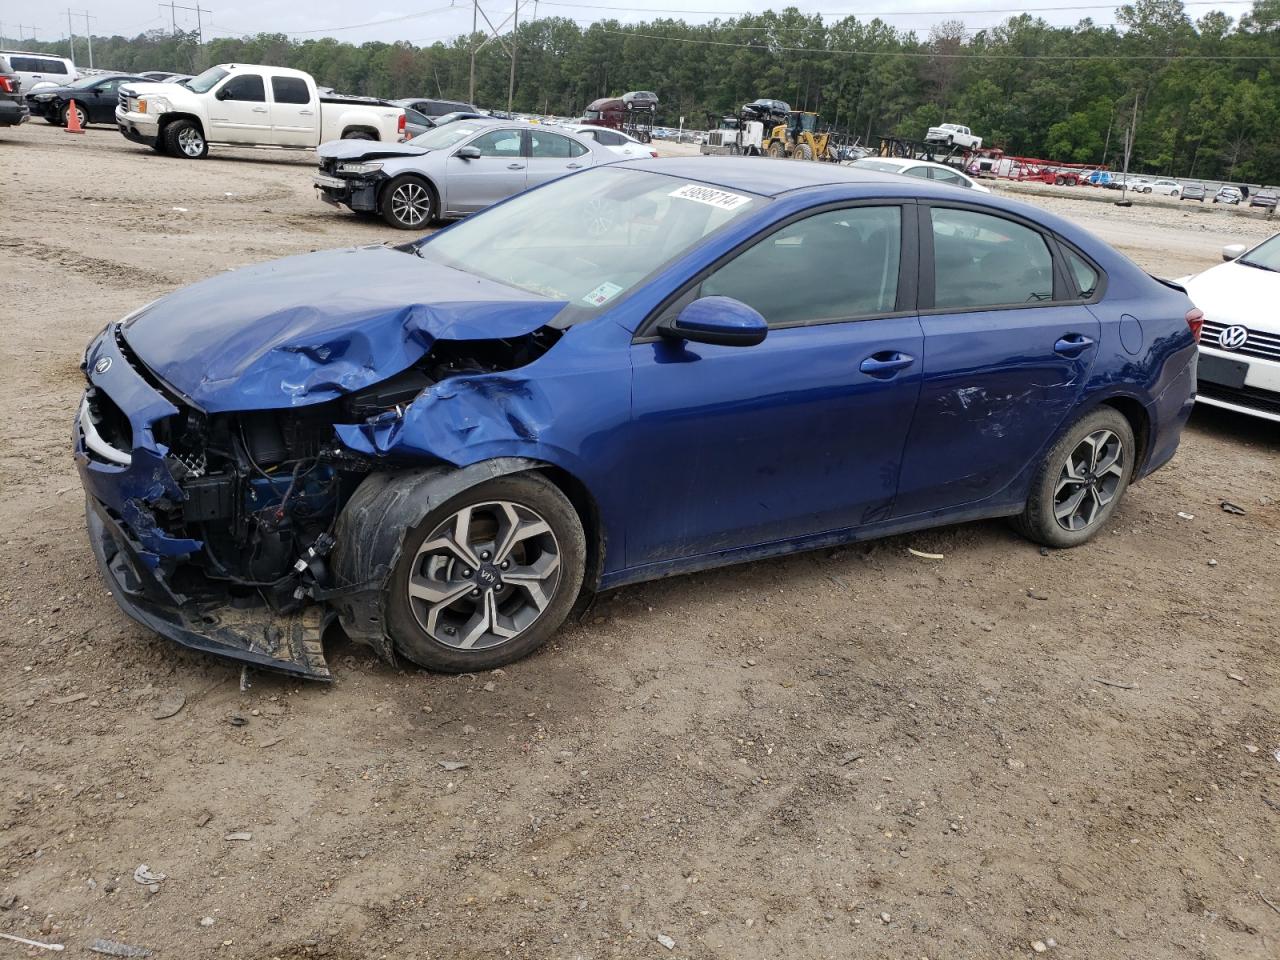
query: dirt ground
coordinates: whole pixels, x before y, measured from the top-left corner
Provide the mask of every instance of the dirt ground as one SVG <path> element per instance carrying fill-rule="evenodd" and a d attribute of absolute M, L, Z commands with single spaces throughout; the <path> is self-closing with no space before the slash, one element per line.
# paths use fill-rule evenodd
<path fill-rule="evenodd" d="M 1129 492 L 1110 530 L 1080 550 L 1044 553 L 995 521 L 657 582 L 615 593 L 536 656 L 493 675 L 448 677 L 390 668 L 342 640 L 329 649 L 337 680 L 327 687 L 255 672 L 242 692 L 239 668 L 179 649 L 127 621 L 104 590 L 89 553 L 69 439 L 83 345 L 103 324 L 176 287 L 233 267 L 312 249 L 402 239 L 403 234 L 322 205 L 312 195 L 308 157 L 224 151 L 199 164 L 155 156 L 102 127 L 78 138 L 39 123 L 0 133 L 0 661 L 0 932 L 66 945 L 73 956 L 101 937 L 176 958 L 439 957 L 975 958 L 1032 956 L 1036 941 L 1060 958 L 1273 958 L 1280 955 L 1280 611 L 1280 464 L 1277 425 L 1197 410 L 1175 462 Z M 1032 201 L 1084 222 L 1151 270 L 1174 276 L 1216 263 L 1222 243 L 1265 237 L 1270 225 L 1233 211 L 1145 201 L 1127 211 L 1067 194 Z M 133 879 L 142 864 L 167 877 L 155 891 Z M 910 556 L 907 546 L 945 555 L 940 562 Z M 30 951 L 0 940 L 0 958 Z"/>

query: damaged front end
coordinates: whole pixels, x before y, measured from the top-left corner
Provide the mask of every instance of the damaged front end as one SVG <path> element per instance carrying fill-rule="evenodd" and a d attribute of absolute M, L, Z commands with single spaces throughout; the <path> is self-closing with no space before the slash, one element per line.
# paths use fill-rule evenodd
<path fill-rule="evenodd" d="M 540 324 L 544 311 L 532 310 L 534 329 L 498 339 L 436 340 L 420 309 L 414 330 L 403 329 L 405 308 L 398 304 L 395 360 L 380 368 L 371 351 L 351 370 L 338 370 L 355 356 L 328 331 L 295 329 L 259 352 L 248 381 L 265 409 L 236 409 L 226 381 L 207 377 L 177 388 L 138 355 L 128 322 L 108 326 L 89 347 L 83 365 L 89 382 L 74 424 L 75 459 L 86 491 L 89 536 L 103 574 L 120 607 L 135 620 L 184 646 L 303 676 L 328 679 L 321 637 L 340 610 L 364 609 L 381 588 L 381 578 L 355 583 L 335 571 L 331 556 L 342 510 L 371 472 L 448 461 L 443 456 L 413 448 L 390 452 L 356 441 L 400 413 L 424 392 L 454 377 L 495 374 L 532 362 L 560 338 L 560 332 Z M 274 404 L 262 394 L 275 358 L 284 372 Z M 389 659 L 390 642 L 368 631 L 350 630 Z M 299 353 L 310 357 L 317 372 L 309 381 L 297 379 Z M 297 388 L 300 381 L 321 385 L 310 391 Z M 354 387 L 348 392 L 333 387 L 339 380 Z M 205 370 L 216 371 L 219 361 L 208 360 Z M 317 373 L 328 365 L 338 378 Z M 197 406 L 192 393 L 212 401 Z"/>

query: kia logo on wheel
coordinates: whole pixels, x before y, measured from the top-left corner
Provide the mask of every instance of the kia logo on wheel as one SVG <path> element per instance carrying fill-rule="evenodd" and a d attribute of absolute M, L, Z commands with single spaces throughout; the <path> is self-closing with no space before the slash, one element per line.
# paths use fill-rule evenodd
<path fill-rule="evenodd" d="M 1236 350 L 1244 346 L 1248 338 L 1248 329 L 1241 325 L 1227 326 L 1220 334 L 1218 340 L 1221 347 L 1227 350 Z"/>
<path fill-rule="evenodd" d="M 96 362 L 94 366 L 95 373 L 104 374 L 111 368 L 112 362 L 111 357 L 103 357 Z"/>

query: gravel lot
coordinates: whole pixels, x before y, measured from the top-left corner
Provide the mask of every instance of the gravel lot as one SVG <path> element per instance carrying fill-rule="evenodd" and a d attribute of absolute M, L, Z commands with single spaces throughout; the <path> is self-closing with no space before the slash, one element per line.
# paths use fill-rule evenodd
<path fill-rule="evenodd" d="M 77 138 L 38 122 L 0 133 L 0 291 L 6 342 L 0 357 L 0 769 L 0 931 L 65 945 L 77 957 L 99 936 L 181 958 L 551 957 L 960 958 L 1031 956 L 1036 941 L 1061 958 L 1258 958 L 1280 956 L 1280 674 L 1277 664 L 1280 465 L 1277 426 L 1198 410 L 1173 464 L 1130 491 L 1110 531 L 1081 549 L 1045 554 L 993 521 L 648 584 L 614 594 L 539 654 L 496 675 L 447 677 L 391 669 L 342 640 L 330 647 L 337 682 L 327 687 L 257 673 L 241 692 L 238 668 L 179 649 L 126 621 L 102 588 L 83 534 L 82 504 L 68 444 L 83 344 L 106 322 L 185 283 L 270 257 L 404 236 L 316 201 L 307 156 L 224 151 L 199 164 L 155 156 L 101 127 Z M 1087 224 L 1151 270 L 1174 276 L 1213 264 L 1223 243 L 1263 238 L 1271 228 L 1255 215 L 1142 199 L 1130 210 L 1052 189 L 1028 199 Z M 140 864 L 167 876 L 156 892 L 132 879 Z M 906 547 L 944 554 L 942 562 L 914 558 Z M 1245 507 L 1243 517 L 1220 510 L 1223 498 Z"/>

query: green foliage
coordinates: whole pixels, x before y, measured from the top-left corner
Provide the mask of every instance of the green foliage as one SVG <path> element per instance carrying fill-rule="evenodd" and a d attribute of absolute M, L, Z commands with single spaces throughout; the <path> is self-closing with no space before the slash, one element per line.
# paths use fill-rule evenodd
<path fill-rule="evenodd" d="M 1180 0 L 1137 0 L 1116 9 L 1117 27 L 1100 27 L 1088 18 L 1071 27 L 1055 27 L 1027 13 L 969 35 L 959 22 L 941 22 L 925 37 L 853 16 L 833 23 L 792 8 L 692 25 L 671 18 L 626 25 L 608 19 L 586 26 L 555 17 L 520 24 L 518 66 L 513 106 L 518 111 L 578 116 L 591 100 L 633 89 L 655 90 L 663 102 L 659 121 L 698 127 L 756 97 L 781 98 L 870 143 L 881 134 L 919 138 L 929 125 L 947 121 L 967 124 L 990 145 L 1016 154 L 1119 167 L 1136 98 L 1140 110 L 1131 168 L 1146 173 L 1280 182 L 1280 100 L 1273 72 L 1280 63 L 1280 0 L 1259 0 L 1238 23 L 1217 10 L 1193 23 Z M 218 62 L 264 63 L 305 69 L 336 90 L 389 97 L 424 95 L 466 100 L 470 96 L 471 52 L 484 35 L 419 47 L 403 42 L 354 45 L 329 38 L 301 40 L 270 34 L 213 40 L 201 48 L 192 34 L 154 31 L 132 38 L 94 37 L 95 63 L 122 70 L 169 69 L 192 73 Z M 510 62 L 500 43 L 490 41 L 475 55 L 475 101 L 491 108 L 506 108 Z M 66 54 L 66 42 L 31 45 Z"/>

